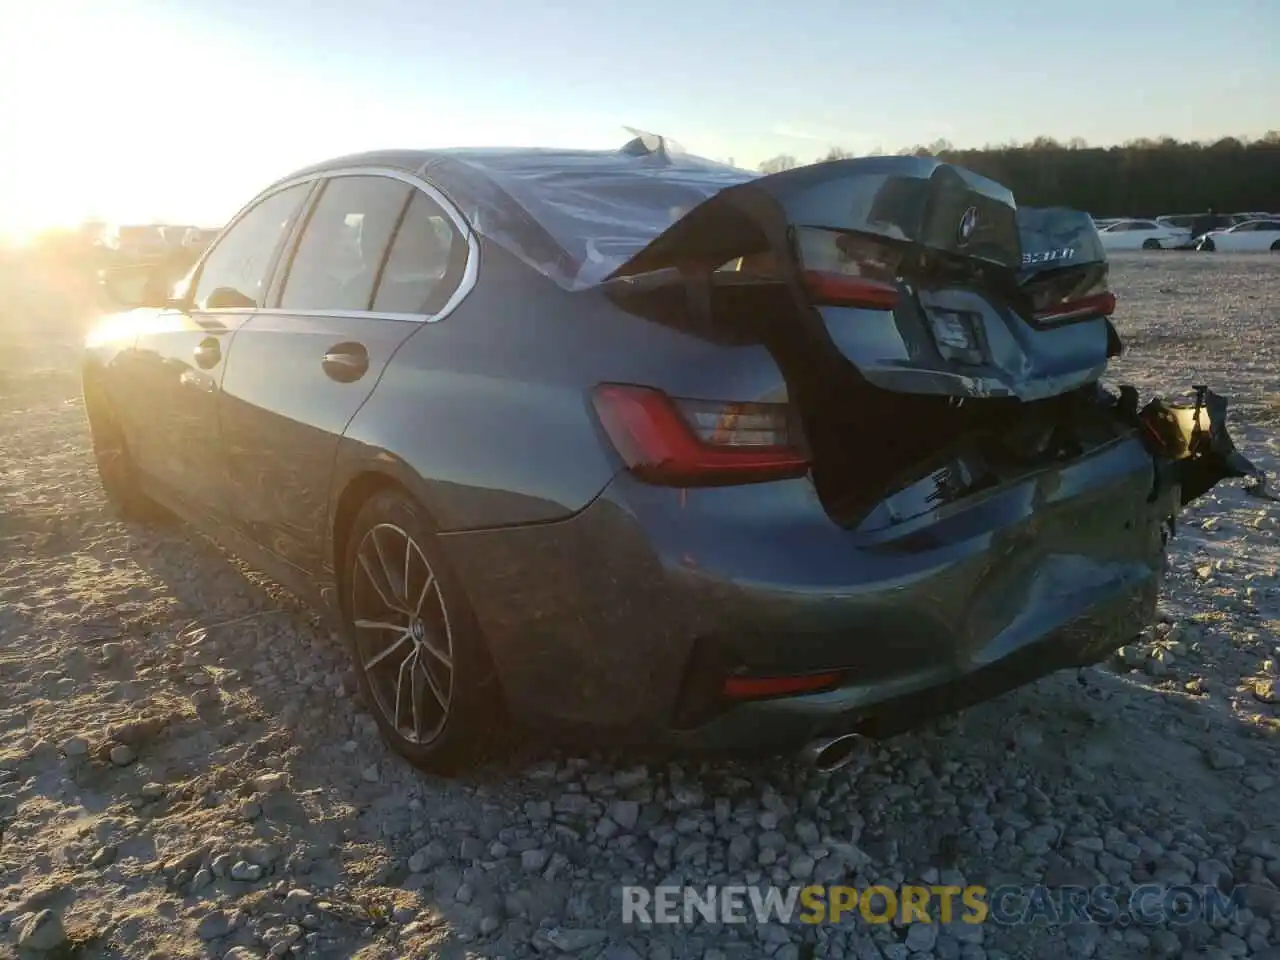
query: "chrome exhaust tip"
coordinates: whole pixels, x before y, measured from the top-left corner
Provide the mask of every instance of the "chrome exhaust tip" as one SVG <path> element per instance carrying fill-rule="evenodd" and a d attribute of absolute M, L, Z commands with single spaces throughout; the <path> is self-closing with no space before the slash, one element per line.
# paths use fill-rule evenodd
<path fill-rule="evenodd" d="M 851 733 L 830 737 L 818 738 L 808 743 L 800 752 L 800 760 L 817 771 L 827 773 L 834 772 L 848 765 L 867 742 L 868 738 L 856 733 Z"/>

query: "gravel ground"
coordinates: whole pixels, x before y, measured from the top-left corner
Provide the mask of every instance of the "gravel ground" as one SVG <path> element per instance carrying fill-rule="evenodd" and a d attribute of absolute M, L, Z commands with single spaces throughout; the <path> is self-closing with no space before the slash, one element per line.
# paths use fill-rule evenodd
<path fill-rule="evenodd" d="M 0 956 L 163 957 L 468 957 L 731 958 L 1280 957 L 1280 581 L 1280 509 L 1225 482 L 1188 514 L 1176 540 L 1158 625 L 1109 665 L 1052 677 L 913 734 L 880 744 L 845 771 L 821 776 L 789 763 L 682 763 L 532 750 L 454 782 L 422 776 L 388 753 L 359 702 L 340 645 L 293 599 L 193 535 L 122 526 L 107 511 L 92 468 L 74 368 L 88 298 L 56 270 L 0 267 L 0 779 Z M 619 884 L 797 883 L 809 881 L 1070 884 L 1248 884 L 1247 906 L 1233 919 L 1149 927 L 1093 924 L 998 926 L 622 925 Z M 1280 412 L 1280 258 L 1157 254 L 1119 258 L 1114 268 L 1121 330 L 1133 347 L 1115 374 L 1166 396 L 1205 381 L 1234 397 L 1233 430 L 1244 452 L 1275 473 Z"/>

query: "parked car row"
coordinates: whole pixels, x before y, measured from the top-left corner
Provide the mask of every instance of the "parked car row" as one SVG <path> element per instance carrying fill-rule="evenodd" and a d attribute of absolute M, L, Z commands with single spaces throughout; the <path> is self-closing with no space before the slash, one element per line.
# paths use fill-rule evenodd
<path fill-rule="evenodd" d="M 1226 229 L 1212 231 L 1197 238 L 1195 249 L 1208 252 L 1220 250 L 1227 252 L 1259 252 L 1263 251 L 1280 252 L 1280 217 L 1265 219 L 1258 219 L 1239 223 Z"/>
<path fill-rule="evenodd" d="M 115 259 L 127 262 L 147 262 L 162 259 L 178 252 L 191 256 L 197 256 L 209 247 L 219 232 L 217 228 L 203 228 L 187 225 L 141 224 L 137 225 L 119 225 L 105 230 L 99 240 L 100 247 Z"/>
<path fill-rule="evenodd" d="M 1243 252 L 1266 251 L 1280 252 L 1280 214 L 1251 213 L 1226 215 L 1185 215 L 1163 216 L 1152 219 L 1116 219 L 1094 220 L 1104 247 L 1109 251 L 1164 249 Z"/>

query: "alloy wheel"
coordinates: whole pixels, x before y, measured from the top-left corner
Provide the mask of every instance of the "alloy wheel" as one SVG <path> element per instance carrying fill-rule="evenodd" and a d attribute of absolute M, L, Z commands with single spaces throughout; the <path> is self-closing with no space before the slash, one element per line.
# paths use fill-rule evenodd
<path fill-rule="evenodd" d="M 439 737 L 448 719 L 454 690 L 454 646 L 448 611 L 441 585 L 423 551 L 408 532 L 393 523 L 378 523 L 367 531 L 356 550 L 351 577 L 351 616 L 357 659 L 380 713 L 407 743 L 424 746 Z"/>

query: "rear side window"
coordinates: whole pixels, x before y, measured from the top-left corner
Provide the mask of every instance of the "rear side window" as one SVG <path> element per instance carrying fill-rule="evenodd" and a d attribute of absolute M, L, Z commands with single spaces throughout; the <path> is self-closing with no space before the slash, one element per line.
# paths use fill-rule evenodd
<path fill-rule="evenodd" d="M 373 305 L 375 311 L 385 313 L 434 314 L 444 306 L 458 286 L 465 266 L 467 250 L 466 241 L 444 210 L 425 193 L 415 189 L 408 210 L 397 232 L 384 268 Z"/>
<path fill-rule="evenodd" d="M 375 285 L 391 239 L 395 232 L 413 188 L 400 180 L 375 176 L 334 177 L 327 184 L 306 225 L 289 268 L 280 306 L 290 310 L 369 311 Z"/>
<path fill-rule="evenodd" d="M 197 309 L 235 307 L 250 309 L 262 306 L 268 270 L 283 243 L 311 184 L 297 184 L 266 197 L 237 221 L 219 240 L 202 263 L 193 296 Z"/>

